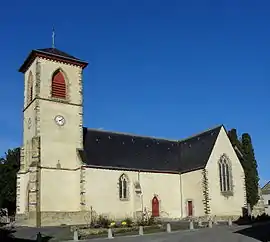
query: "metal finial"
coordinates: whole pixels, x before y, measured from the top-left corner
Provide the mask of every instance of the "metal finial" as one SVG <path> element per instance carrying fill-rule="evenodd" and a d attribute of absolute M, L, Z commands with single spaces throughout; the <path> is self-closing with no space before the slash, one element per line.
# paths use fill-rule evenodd
<path fill-rule="evenodd" d="M 52 34 L 52 48 L 55 48 L 55 30 L 53 27 Z"/>

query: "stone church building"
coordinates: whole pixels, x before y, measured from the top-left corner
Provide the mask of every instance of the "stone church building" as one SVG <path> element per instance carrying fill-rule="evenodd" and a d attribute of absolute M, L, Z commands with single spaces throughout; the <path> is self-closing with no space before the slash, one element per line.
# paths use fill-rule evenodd
<path fill-rule="evenodd" d="M 85 128 L 83 126 L 83 70 L 88 63 L 54 48 L 32 50 L 18 71 L 24 74 L 23 140 L 23 144 L 21 148 L 21 165 L 17 177 L 17 213 L 16 218 L 18 223 L 30 226 L 38 226 L 68 224 L 88 224 L 90 216 L 103 215 L 116 219 L 128 217 L 135 218 L 143 213 L 156 217 L 170 219 L 177 219 L 189 217 L 214 216 L 238 216 L 242 214 L 242 208 L 246 206 L 244 171 L 228 138 L 225 128 L 221 125 L 185 139 L 173 140 Z"/>

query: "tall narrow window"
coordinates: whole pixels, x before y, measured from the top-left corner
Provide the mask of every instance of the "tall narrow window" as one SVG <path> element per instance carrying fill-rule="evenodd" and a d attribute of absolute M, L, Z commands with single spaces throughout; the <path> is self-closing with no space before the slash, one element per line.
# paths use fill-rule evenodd
<path fill-rule="evenodd" d="M 28 104 L 32 101 L 33 97 L 33 76 L 31 70 L 28 76 L 27 87 L 27 104 Z"/>
<path fill-rule="evenodd" d="M 66 97 L 66 82 L 63 73 L 59 70 L 57 70 L 54 74 L 52 78 L 52 84 L 51 89 L 52 97 L 57 98 L 65 99 Z"/>
<path fill-rule="evenodd" d="M 122 174 L 119 179 L 119 198 L 122 199 L 128 199 L 128 180 L 126 175 L 124 174 Z"/>
<path fill-rule="evenodd" d="M 227 157 L 228 156 L 222 155 L 220 159 L 218 164 L 219 166 L 219 172 L 220 188 L 221 192 L 227 193 L 228 192 L 232 192 L 232 177 L 230 163 Z"/>

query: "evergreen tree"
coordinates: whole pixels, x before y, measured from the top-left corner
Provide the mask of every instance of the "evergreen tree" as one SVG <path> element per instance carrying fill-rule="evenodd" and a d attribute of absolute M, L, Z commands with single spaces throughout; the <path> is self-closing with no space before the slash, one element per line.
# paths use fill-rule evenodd
<path fill-rule="evenodd" d="M 14 214 L 16 210 L 16 176 L 19 169 L 20 161 L 20 148 L 16 148 L 12 150 L 8 150 L 8 151 L 5 155 L 5 157 L 0 159 L 0 208 L 7 208 L 10 214 Z"/>
<path fill-rule="evenodd" d="M 238 139 L 237 130 L 235 129 L 230 129 L 232 130 L 228 131 L 228 136 L 231 142 L 233 147 L 235 148 L 233 149 L 238 149 L 238 151 L 236 153 L 244 169 L 244 159 L 243 155 L 242 144 L 240 140 Z"/>
<path fill-rule="evenodd" d="M 231 142 L 233 146 L 233 147 L 238 145 L 239 142 L 236 129 L 232 129 L 228 131 L 228 135 Z"/>
<path fill-rule="evenodd" d="M 242 133 L 242 150 L 244 157 L 244 167 L 246 179 L 246 185 L 247 201 L 250 205 L 252 209 L 257 202 L 258 202 L 259 198 L 258 190 L 259 182 L 259 178 L 257 168 L 257 161 L 256 161 L 253 147 L 250 135 L 248 133 L 244 133 L 243 135 Z"/>
<path fill-rule="evenodd" d="M 252 209 L 257 202 L 259 198 L 258 191 L 259 180 L 257 168 L 257 163 L 255 157 L 254 151 L 250 135 L 246 133 L 242 135 L 241 140 L 241 142 L 239 139 L 237 135 L 237 130 L 235 129 L 230 129 L 232 130 L 228 131 L 228 136 L 235 150 L 237 146 L 238 151 L 236 153 L 241 163 L 245 173 L 245 179 L 246 191 L 247 201 L 250 205 Z"/>

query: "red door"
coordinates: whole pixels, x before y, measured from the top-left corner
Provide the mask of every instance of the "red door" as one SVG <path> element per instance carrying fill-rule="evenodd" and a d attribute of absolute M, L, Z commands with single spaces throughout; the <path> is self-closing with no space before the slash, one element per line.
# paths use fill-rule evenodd
<path fill-rule="evenodd" d="M 188 201 L 187 207 L 188 209 L 188 216 L 193 216 L 193 206 L 192 201 Z"/>
<path fill-rule="evenodd" d="M 152 199 L 152 216 L 155 217 L 159 217 L 159 202 L 156 196 Z"/>

